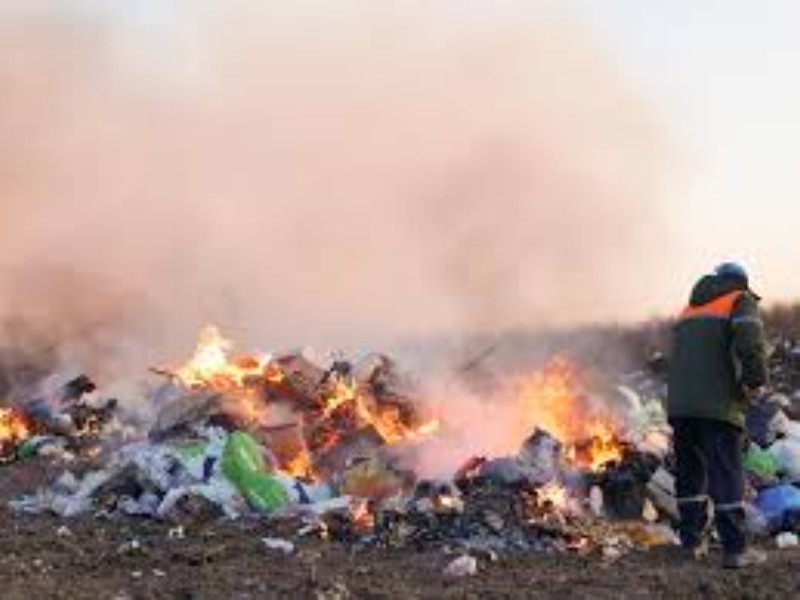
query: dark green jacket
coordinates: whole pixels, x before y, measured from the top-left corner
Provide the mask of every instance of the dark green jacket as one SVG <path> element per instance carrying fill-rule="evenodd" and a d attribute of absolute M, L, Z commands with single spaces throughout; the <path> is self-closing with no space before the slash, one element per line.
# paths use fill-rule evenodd
<path fill-rule="evenodd" d="M 767 354 L 764 330 L 758 308 L 759 298 L 748 290 L 746 283 L 742 279 L 710 275 L 701 279 L 693 289 L 689 306 L 674 327 L 672 351 L 669 370 L 668 413 L 670 418 L 680 417 L 703 418 L 727 422 L 742 428 L 746 406 L 745 388 L 755 388 L 767 384 Z"/>

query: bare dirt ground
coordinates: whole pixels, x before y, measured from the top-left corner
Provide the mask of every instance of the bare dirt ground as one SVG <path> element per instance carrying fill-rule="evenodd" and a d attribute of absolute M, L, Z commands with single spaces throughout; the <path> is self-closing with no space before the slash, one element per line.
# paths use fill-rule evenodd
<path fill-rule="evenodd" d="M 624 598 L 783 599 L 800 598 L 800 549 L 773 551 L 767 565 L 750 571 L 730 572 L 720 569 L 718 554 L 702 565 L 684 560 L 674 548 L 660 548 L 628 555 L 611 565 L 592 557 L 532 554 L 501 555 L 496 562 L 481 559 L 477 576 L 450 582 L 442 578 L 442 569 L 453 557 L 442 552 L 356 548 L 314 540 L 300 541 L 294 554 L 286 556 L 266 549 L 260 539 L 272 533 L 264 522 L 194 523 L 184 527 L 184 537 L 170 536 L 171 525 L 140 520 L 112 521 L 91 518 L 68 521 L 49 517 L 17 516 L 2 508 L 0 512 L 0 599 L 93 599 L 245 600 L 267 598 L 317 598 L 330 600 L 352 598 L 544 598 L 609 599 Z M 34 462 L 0 469 L 0 499 L 24 491 L 43 477 L 44 468 Z M 137 539 L 138 549 L 130 544 Z"/>

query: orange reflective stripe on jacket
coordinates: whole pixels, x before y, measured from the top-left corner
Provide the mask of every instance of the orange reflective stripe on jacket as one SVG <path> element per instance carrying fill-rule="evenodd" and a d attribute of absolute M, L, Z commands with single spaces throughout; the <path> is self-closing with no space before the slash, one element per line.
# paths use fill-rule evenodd
<path fill-rule="evenodd" d="M 734 291 L 701 306 L 689 306 L 685 308 L 681 315 L 681 320 L 687 319 L 707 317 L 716 318 L 730 318 L 737 300 L 741 297 L 744 292 L 740 291 Z"/>

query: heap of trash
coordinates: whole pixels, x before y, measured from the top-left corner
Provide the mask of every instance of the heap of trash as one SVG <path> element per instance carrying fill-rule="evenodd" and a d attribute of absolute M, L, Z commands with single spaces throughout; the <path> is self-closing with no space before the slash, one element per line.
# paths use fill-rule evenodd
<path fill-rule="evenodd" d="M 398 547 L 457 546 L 484 553 L 521 550 L 597 553 L 612 561 L 631 549 L 677 543 L 673 528 L 677 518 L 668 427 L 662 403 L 664 382 L 647 371 L 624 375 L 597 398 L 574 363 L 557 357 L 523 380 L 521 396 L 528 429 L 515 450 L 497 456 L 464 456 L 460 467 L 434 478 L 419 475 L 412 460 L 452 426 L 448 414 L 436 414 L 436 402 L 421 402 L 422 387 L 403 374 L 389 357 L 374 354 L 356 363 L 334 358 L 323 363 L 303 354 L 229 356 L 230 344 L 212 327 L 204 331 L 194 357 L 183 367 L 152 369 L 160 383 L 148 390 L 148 403 L 156 409 L 146 428 L 121 425 L 119 401 L 90 399 L 97 386 L 85 376 L 72 379 L 48 397 L 19 402 L 0 413 L 0 447 L 5 461 L 21 460 L 38 455 L 64 467 L 60 475 L 34 493 L 11 501 L 15 512 L 56 514 L 62 517 L 147 518 L 180 523 L 190 520 L 264 518 L 295 536 L 315 536 L 343 543 Z M 800 528 L 800 424 L 786 416 L 787 397 L 772 394 L 748 420 L 751 439 L 745 461 L 750 480 L 750 522 L 755 532 L 776 535 Z"/>

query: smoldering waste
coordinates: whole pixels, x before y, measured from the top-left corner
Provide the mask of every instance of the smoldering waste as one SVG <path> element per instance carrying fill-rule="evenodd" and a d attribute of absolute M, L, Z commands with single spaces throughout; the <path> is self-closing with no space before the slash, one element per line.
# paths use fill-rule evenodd
<path fill-rule="evenodd" d="M 140 517 L 183 523 L 201 519 L 264 518 L 278 524 L 288 537 L 316 536 L 340 543 L 413 548 L 460 548 L 469 555 L 497 558 L 498 553 L 516 551 L 593 553 L 610 562 L 632 550 L 677 543 L 672 527 L 677 515 L 669 449 L 669 431 L 662 406 L 663 382 L 644 371 L 624 376 L 598 393 L 578 366 L 564 358 L 553 358 L 535 372 L 482 381 L 483 402 L 511 402 L 525 433 L 508 452 L 491 456 L 465 455 L 459 468 L 436 480 L 418 472 L 419 457 L 445 439 L 457 420 L 424 396 L 425 392 L 387 356 L 373 354 L 357 362 L 313 359 L 302 353 L 230 355 L 231 344 L 212 326 L 202 332 L 195 355 L 183 367 L 152 369 L 159 384 L 151 388 L 147 400 L 157 411 L 147 424 L 129 422 L 117 401 L 97 398 L 95 383 L 85 376 L 72 378 L 53 392 L 9 405 L 0 415 L 0 448 L 5 461 L 23 460 L 38 453 L 64 470 L 49 485 L 11 502 L 14 511 L 111 518 Z M 796 458 L 797 426 L 778 406 L 771 414 L 768 429 L 775 434 L 769 448 L 751 447 L 747 462 L 753 481 L 752 527 L 762 532 L 777 533 L 795 528 L 800 510 L 792 461 Z M 293 547 L 291 542 L 278 540 L 281 548 Z M 457 403 L 442 403 L 452 412 Z"/>

